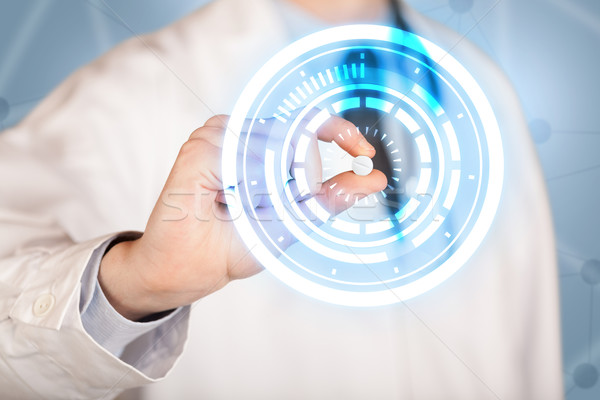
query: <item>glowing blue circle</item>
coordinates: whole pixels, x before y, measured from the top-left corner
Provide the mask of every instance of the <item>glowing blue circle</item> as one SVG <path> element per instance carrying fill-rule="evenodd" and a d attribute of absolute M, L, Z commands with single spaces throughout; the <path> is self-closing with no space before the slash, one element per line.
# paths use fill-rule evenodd
<path fill-rule="evenodd" d="M 466 263 L 482 242 L 494 219 L 502 191 L 504 170 L 502 142 L 496 118 L 484 93 L 468 71 L 455 59 L 438 46 L 416 35 L 393 28 L 371 25 L 354 25 L 325 30 L 306 37 L 286 47 L 260 69 L 243 91 L 230 118 L 224 141 L 222 162 L 224 187 L 233 221 L 240 235 L 257 260 L 280 280 L 307 295 L 332 303 L 354 306 L 372 306 L 399 302 L 426 292 L 447 279 Z M 394 172 L 390 173 L 388 189 L 359 201 L 342 214 L 334 215 L 323 205 L 308 195 L 311 164 L 307 156 L 315 130 L 334 114 L 343 115 L 365 109 L 376 110 L 382 129 L 368 129 L 376 124 L 358 126 L 369 140 L 380 141 L 388 155 Z M 344 153 L 333 145 L 320 144 L 324 175 L 351 169 L 352 156 L 344 165 Z M 391 194 L 402 200 L 397 204 L 390 202 Z M 360 56 L 351 62 L 348 54 Z"/>

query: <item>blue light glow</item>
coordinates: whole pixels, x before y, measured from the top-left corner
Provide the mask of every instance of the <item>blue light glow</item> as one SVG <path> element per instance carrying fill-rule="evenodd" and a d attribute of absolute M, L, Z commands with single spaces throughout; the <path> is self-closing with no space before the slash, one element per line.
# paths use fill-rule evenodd
<path fill-rule="evenodd" d="M 306 37 L 283 49 L 258 72 L 242 93 L 231 117 L 225 139 L 223 153 L 224 186 L 233 188 L 235 199 L 230 205 L 233 215 L 241 215 L 234 222 L 244 241 L 263 266 L 288 285 L 310 296 L 333 303 L 355 306 L 371 306 L 398 302 L 431 290 L 463 266 L 483 240 L 492 222 L 499 202 L 503 181 L 503 158 L 502 143 L 494 114 L 483 92 L 460 63 L 434 44 L 413 34 L 384 26 L 354 25 L 326 30 Z M 334 115 L 348 115 L 368 109 L 377 114 L 377 121 L 360 120 L 354 121 L 368 140 L 380 142 L 389 164 L 388 188 L 351 203 L 350 196 L 338 193 L 350 208 L 336 216 L 310 194 L 310 145 L 316 131 Z M 320 143 L 324 178 L 351 169 L 351 158 L 335 144 Z M 269 207 L 254 208 L 251 175 L 256 183 L 256 171 L 249 169 L 248 158 L 263 159 L 264 184 L 269 198 Z M 393 204 L 392 198 L 400 199 L 400 204 Z M 361 55 L 349 61 L 352 54 Z"/>

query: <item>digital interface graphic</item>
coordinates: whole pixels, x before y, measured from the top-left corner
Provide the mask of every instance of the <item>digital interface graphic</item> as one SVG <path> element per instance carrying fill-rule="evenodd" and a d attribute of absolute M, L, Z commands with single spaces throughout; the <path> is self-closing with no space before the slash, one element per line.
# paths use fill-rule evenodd
<path fill-rule="evenodd" d="M 421 37 L 395 28 L 373 25 L 352 25 L 325 30 L 300 39 L 277 54 L 254 76 L 241 95 L 230 119 L 223 147 L 223 181 L 229 209 L 240 235 L 257 260 L 280 280 L 307 295 L 332 303 L 354 306 L 372 306 L 396 303 L 426 292 L 444 281 L 465 264 L 481 243 L 492 224 L 502 193 L 504 163 L 501 137 L 494 113 L 483 91 L 465 68 L 443 49 Z M 320 168 L 313 157 L 316 132 L 334 115 L 350 120 L 378 151 L 372 161 L 373 167 L 384 172 L 388 180 L 386 189 L 358 200 L 339 190 L 348 208 L 337 214 L 317 198 L 310 195 L 314 168 L 322 169 L 322 182 L 344 171 L 366 174 L 371 166 L 367 160 L 352 157 L 333 142 L 319 142 Z M 340 140 L 354 132 L 338 132 Z"/>

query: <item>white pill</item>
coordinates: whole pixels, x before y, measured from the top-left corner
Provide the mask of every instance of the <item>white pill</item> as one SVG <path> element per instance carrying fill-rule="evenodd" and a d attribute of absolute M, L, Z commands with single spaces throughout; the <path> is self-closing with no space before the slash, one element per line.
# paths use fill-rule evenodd
<path fill-rule="evenodd" d="M 365 156 L 357 156 L 352 163 L 352 168 L 354 173 L 361 176 L 365 176 L 371 173 L 373 169 L 373 162 L 369 157 Z"/>

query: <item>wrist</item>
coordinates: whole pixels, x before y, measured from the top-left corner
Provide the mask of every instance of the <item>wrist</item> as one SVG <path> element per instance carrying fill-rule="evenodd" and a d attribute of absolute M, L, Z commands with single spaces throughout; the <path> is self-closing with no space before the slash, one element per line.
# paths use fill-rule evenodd
<path fill-rule="evenodd" d="M 139 245 L 139 240 L 123 241 L 111 247 L 105 254 L 101 262 L 98 277 L 98 281 L 106 299 L 119 314 L 132 321 L 141 321 L 153 314 L 166 311 L 174 307 L 162 307 L 157 301 L 160 297 L 160 292 L 152 286 L 144 273 L 149 270 L 139 255 L 140 253 L 137 249 Z"/>

